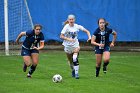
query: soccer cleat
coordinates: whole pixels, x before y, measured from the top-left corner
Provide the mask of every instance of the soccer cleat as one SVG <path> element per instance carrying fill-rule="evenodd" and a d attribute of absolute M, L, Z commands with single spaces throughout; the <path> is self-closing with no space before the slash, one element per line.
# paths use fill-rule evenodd
<path fill-rule="evenodd" d="M 103 71 L 106 75 L 107 70 L 107 66 L 103 66 Z"/>
<path fill-rule="evenodd" d="M 31 78 L 31 76 L 28 72 L 27 77 L 27 78 Z"/>
<path fill-rule="evenodd" d="M 78 79 L 79 79 L 79 75 L 77 74 L 75 74 L 75 78 Z"/>
<path fill-rule="evenodd" d="M 27 66 L 24 62 L 23 69 L 23 71 L 26 72 L 27 68 Z"/>
<path fill-rule="evenodd" d="M 75 77 L 75 70 L 72 70 L 72 77 Z"/>

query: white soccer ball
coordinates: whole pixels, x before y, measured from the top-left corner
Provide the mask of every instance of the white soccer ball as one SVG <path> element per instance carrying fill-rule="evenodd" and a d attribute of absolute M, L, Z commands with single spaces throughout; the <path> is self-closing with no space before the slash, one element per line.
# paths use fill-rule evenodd
<path fill-rule="evenodd" d="M 62 76 L 58 74 L 57 74 L 53 76 L 52 81 L 56 83 L 58 83 L 62 81 Z"/>

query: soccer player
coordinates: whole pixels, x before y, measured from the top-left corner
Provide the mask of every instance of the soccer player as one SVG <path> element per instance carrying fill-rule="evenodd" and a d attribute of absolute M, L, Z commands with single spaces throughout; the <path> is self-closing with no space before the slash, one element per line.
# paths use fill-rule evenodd
<path fill-rule="evenodd" d="M 30 69 L 27 75 L 27 77 L 31 78 L 32 73 L 34 72 L 36 68 L 39 61 L 39 50 L 43 48 L 44 46 L 44 36 L 42 32 L 41 33 L 42 26 L 39 24 L 37 24 L 35 25 L 33 30 L 30 30 L 25 32 L 21 32 L 18 36 L 16 40 L 17 44 L 19 41 L 19 40 L 22 36 L 26 36 L 26 37 L 23 43 L 22 47 L 21 54 L 23 57 L 24 62 L 23 71 L 26 72 L 27 67 L 31 66 L 30 67 Z"/>
<path fill-rule="evenodd" d="M 107 71 L 107 65 L 109 64 L 110 56 L 110 47 L 113 47 L 116 40 L 117 33 L 113 30 L 112 29 L 107 27 L 108 25 L 108 24 L 104 18 L 100 18 L 98 21 L 98 23 L 99 27 L 97 28 L 93 34 L 91 41 L 91 44 L 94 45 L 95 45 L 95 49 L 96 65 L 96 77 L 100 76 L 99 75 L 101 65 L 102 59 L 103 57 L 103 63 L 104 61 L 103 68 L 103 72 L 106 73 Z M 113 39 L 111 43 L 110 43 L 109 39 L 111 33 L 113 35 Z"/>
<path fill-rule="evenodd" d="M 65 25 L 61 32 L 60 38 L 63 39 L 63 43 L 62 45 L 64 46 L 64 50 L 66 53 L 68 61 L 72 70 L 72 77 L 76 77 L 74 78 L 79 79 L 79 75 L 78 72 L 79 68 L 79 64 L 78 57 L 80 48 L 79 43 L 77 38 L 78 34 L 78 33 L 80 30 L 84 32 L 88 35 L 88 39 L 87 41 L 91 40 L 91 36 L 89 31 L 82 26 L 77 24 L 75 24 L 75 16 L 73 15 L 68 15 L 67 22 L 66 20 Z"/>

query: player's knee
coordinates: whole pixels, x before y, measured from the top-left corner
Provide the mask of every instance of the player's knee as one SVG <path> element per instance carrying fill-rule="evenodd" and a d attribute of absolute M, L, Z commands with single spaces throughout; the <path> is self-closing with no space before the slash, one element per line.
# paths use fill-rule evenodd
<path fill-rule="evenodd" d="M 80 47 L 76 47 L 78 48 L 75 48 L 73 52 L 75 53 L 79 53 Z"/>

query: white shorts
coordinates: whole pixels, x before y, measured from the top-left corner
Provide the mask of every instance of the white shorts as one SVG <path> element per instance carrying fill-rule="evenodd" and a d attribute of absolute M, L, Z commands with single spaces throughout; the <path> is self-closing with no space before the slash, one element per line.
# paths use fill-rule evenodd
<path fill-rule="evenodd" d="M 64 47 L 64 51 L 69 54 L 72 54 L 74 52 L 75 48 L 80 48 L 80 46 L 78 45 L 76 46 L 66 46 Z"/>

